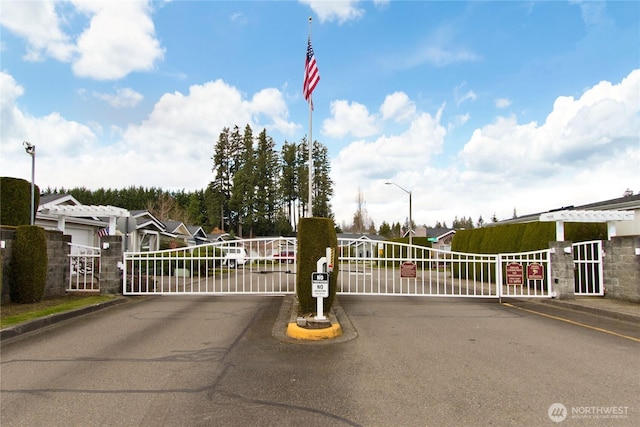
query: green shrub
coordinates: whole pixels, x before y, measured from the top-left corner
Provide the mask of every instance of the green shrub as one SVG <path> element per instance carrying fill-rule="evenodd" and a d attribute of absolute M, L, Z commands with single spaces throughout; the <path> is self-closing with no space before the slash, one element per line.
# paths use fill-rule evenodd
<path fill-rule="evenodd" d="M 31 182 L 22 179 L 9 177 L 0 177 L 0 224 L 17 226 L 20 225 L 30 225 L 31 217 Z M 39 204 L 39 188 L 35 185 L 34 192 L 35 199 L 34 208 L 36 212 Z"/>
<path fill-rule="evenodd" d="M 317 260 L 326 255 L 326 248 L 330 246 L 335 252 L 335 259 L 333 263 L 333 271 L 330 275 L 329 284 L 329 297 L 324 299 L 323 305 L 324 311 L 329 312 L 335 298 L 339 270 L 337 240 L 335 229 L 331 218 L 302 218 L 299 223 L 298 235 L 297 274 L 297 294 L 300 313 L 316 312 L 316 300 L 312 295 L 312 273 L 316 271 Z"/>
<path fill-rule="evenodd" d="M 31 303 L 38 302 L 43 298 L 46 283 L 48 259 L 47 258 L 46 237 L 44 229 L 37 226 L 23 225 L 16 228 L 13 246 L 10 273 L 11 278 L 10 285 L 10 293 L 12 301 L 18 303 Z"/>
<path fill-rule="evenodd" d="M 549 248 L 549 242 L 556 240 L 555 231 L 555 223 L 551 222 L 529 222 L 531 223 L 526 223 L 521 242 L 519 252 L 535 251 Z"/>
<path fill-rule="evenodd" d="M 469 229 L 470 230 L 462 229 L 460 230 L 456 230 L 452 242 L 452 251 L 457 252 L 469 252 L 469 240 L 472 234 L 473 230 Z"/>
<path fill-rule="evenodd" d="M 608 240 L 607 223 L 565 223 L 565 239 L 574 242 L 581 242 L 595 240 Z"/>

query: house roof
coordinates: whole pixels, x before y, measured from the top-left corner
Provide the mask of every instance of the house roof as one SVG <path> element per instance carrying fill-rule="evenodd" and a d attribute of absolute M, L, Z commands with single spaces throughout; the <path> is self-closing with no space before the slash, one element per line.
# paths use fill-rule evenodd
<path fill-rule="evenodd" d="M 577 206 L 570 205 L 554 209 L 548 211 L 525 215 L 493 223 L 485 224 L 488 226 L 504 224 L 530 222 L 534 222 L 539 220 L 541 215 L 561 211 L 574 211 L 611 210 L 621 210 L 640 209 L 640 193 L 637 194 L 618 198 Z"/>
<path fill-rule="evenodd" d="M 447 228 L 427 228 L 426 231 L 426 237 L 428 237 L 437 238 L 438 240 L 442 239 L 451 234 L 455 234 L 455 229 Z"/>
<path fill-rule="evenodd" d="M 337 235 L 338 238 L 357 239 L 362 240 L 381 241 L 388 240 L 383 236 L 370 234 L 356 233 L 341 233 Z"/>

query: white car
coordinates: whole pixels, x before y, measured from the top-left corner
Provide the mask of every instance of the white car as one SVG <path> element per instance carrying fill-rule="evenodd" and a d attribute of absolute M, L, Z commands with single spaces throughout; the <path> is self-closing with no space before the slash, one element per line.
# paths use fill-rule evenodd
<path fill-rule="evenodd" d="M 226 265 L 230 268 L 235 268 L 239 265 L 245 265 L 246 261 L 247 254 L 245 249 L 241 247 L 226 247 L 220 249 L 223 251 L 224 255 L 223 265 Z"/>

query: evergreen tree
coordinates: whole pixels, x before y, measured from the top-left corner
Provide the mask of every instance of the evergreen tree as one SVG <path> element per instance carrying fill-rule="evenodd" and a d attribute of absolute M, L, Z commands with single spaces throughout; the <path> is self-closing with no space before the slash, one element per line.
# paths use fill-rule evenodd
<path fill-rule="evenodd" d="M 285 141 L 281 150 L 281 167 L 280 184 L 281 194 L 288 223 L 295 229 L 297 224 L 297 217 L 295 211 L 296 202 L 299 198 L 299 184 L 298 186 L 299 177 L 297 174 L 297 155 L 298 149 L 296 144 L 291 144 Z"/>
<path fill-rule="evenodd" d="M 318 217 L 333 218 L 333 214 L 331 211 L 330 200 L 333 195 L 333 185 L 330 175 L 330 161 L 327 148 L 315 140 L 314 146 L 313 159 L 314 159 L 313 188 L 314 192 L 312 201 L 313 205 L 313 216 Z"/>
<path fill-rule="evenodd" d="M 272 138 L 267 136 L 266 130 L 263 130 L 258 137 L 258 144 L 256 156 L 256 160 L 255 175 L 256 179 L 255 210 L 258 235 L 267 235 L 274 232 L 278 208 L 278 202 L 280 199 L 278 189 L 279 170 L 278 166 L 279 164 L 274 142 Z"/>
<path fill-rule="evenodd" d="M 255 190 L 258 179 L 255 173 L 255 157 L 253 145 L 253 136 L 251 128 L 248 124 L 245 128 L 241 146 L 234 145 L 234 164 L 233 169 L 235 170 L 231 195 L 229 202 L 229 207 L 236 222 L 238 236 L 243 237 L 243 226 L 245 226 L 251 236 L 254 219 Z"/>
<path fill-rule="evenodd" d="M 379 235 L 384 237 L 389 238 L 392 236 L 392 230 L 390 225 L 385 221 L 383 221 L 379 229 L 378 233 Z"/>

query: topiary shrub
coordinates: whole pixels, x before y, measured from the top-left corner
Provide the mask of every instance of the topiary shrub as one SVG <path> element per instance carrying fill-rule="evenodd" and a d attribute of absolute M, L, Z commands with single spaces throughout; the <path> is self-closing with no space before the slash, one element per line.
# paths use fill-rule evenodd
<path fill-rule="evenodd" d="M 12 252 L 12 256 L 10 270 L 10 292 L 11 300 L 16 303 L 32 303 L 41 301 L 44 294 L 46 283 L 48 260 L 47 256 L 46 237 L 44 229 L 37 226 L 23 225 L 16 228 Z"/>
<path fill-rule="evenodd" d="M 323 308 L 325 312 L 329 312 L 335 298 L 339 270 L 337 240 L 335 229 L 331 218 L 302 218 L 299 223 L 297 242 L 297 294 L 300 313 L 316 312 L 316 299 L 312 295 L 312 273 L 315 272 L 318 259 L 325 256 L 327 247 L 333 248 L 335 252 L 335 259 L 333 263 L 333 271 L 330 275 L 329 284 L 329 297 L 324 299 Z"/>
<path fill-rule="evenodd" d="M 20 225 L 29 225 L 31 220 L 31 183 L 23 179 L 8 177 L 0 177 L 0 199 L 3 203 L 0 203 L 0 224 L 17 226 Z M 36 211 L 39 204 L 39 189 L 35 185 L 34 192 L 34 196 L 35 200 L 34 207 Z"/>

